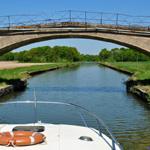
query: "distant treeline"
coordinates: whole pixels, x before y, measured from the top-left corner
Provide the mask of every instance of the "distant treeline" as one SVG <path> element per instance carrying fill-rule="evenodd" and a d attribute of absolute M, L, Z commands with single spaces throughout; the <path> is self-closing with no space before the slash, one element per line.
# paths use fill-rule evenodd
<path fill-rule="evenodd" d="M 1 56 L 0 55 L 0 60 L 11 61 L 30 62 L 68 62 L 87 61 L 96 61 L 94 62 L 103 61 L 150 61 L 150 57 L 131 49 L 127 48 L 115 48 L 110 50 L 104 49 L 100 50 L 99 55 L 95 55 L 81 54 L 79 52 L 75 47 L 59 46 L 51 47 L 47 46 L 43 46 L 43 47 L 32 48 L 32 49 L 24 51 L 18 52 L 10 52 Z"/>
<path fill-rule="evenodd" d="M 97 55 L 80 54 L 78 50 L 74 47 L 62 46 L 48 47 L 50 46 L 44 46 L 42 47 L 32 48 L 32 49 L 19 52 L 10 52 L 1 56 L 0 55 L 0 60 L 11 61 L 28 62 L 69 62 L 86 61 L 99 61 L 99 56 Z"/>
<path fill-rule="evenodd" d="M 125 61 L 150 61 L 150 56 L 148 56 L 135 50 L 128 48 L 115 48 L 110 50 L 104 49 L 102 49 L 99 54 L 99 59 L 102 61 L 118 61 L 116 62 Z"/>
<path fill-rule="evenodd" d="M 80 60 L 80 54 L 77 49 L 73 47 L 61 46 L 50 47 L 48 46 L 45 46 L 41 47 L 33 48 L 27 51 L 15 52 L 10 52 L 0 57 L 0 60 L 16 60 L 22 62 L 69 62 L 75 62 Z"/>

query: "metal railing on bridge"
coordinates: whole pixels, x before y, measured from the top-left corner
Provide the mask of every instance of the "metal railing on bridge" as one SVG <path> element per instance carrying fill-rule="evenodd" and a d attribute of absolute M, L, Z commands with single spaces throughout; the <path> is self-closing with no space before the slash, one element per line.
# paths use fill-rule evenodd
<path fill-rule="evenodd" d="M 135 16 L 124 14 L 116 13 L 96 12 L 82 11 L 69 10 L 65 11 L 58 11 L 50 15 L 43 14 L 37 15 L 25 15 L 27 14 L 20 15 L 16 15 L 0 16 L 0 28 L 3 29 L 20 29 L 41 28 L 46 28 L 71 27 L 79 27 L 88 28 L 86 27 L 106 28 L 117 29 L 117 28 L 121 29 L 140 30 L 149 31 L 150 29 L 150 16 Z"/>

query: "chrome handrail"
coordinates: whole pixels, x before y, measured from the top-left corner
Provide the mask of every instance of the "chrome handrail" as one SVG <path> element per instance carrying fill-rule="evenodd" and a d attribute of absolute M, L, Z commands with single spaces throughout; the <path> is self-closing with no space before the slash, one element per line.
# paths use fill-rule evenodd
<path fill-rule="evenodd" d="M 76 104 L 63 102 L 47 101 L 13 101 L 9 102 L 0 102 L 0 105 L 15 104 L 34 104 L 35 107 L 38 104 L 54 104 L 58 105 L 73 106 L 73 107 L 79 109 L 77 110 L 81 110 L 84 111 L 92 117 L 97 121 L 99 128 L 98 126 L 99 136 L 101 136 L 103 138 L 112 149 L 112 150 L 116 150 L 115 144 L 118 145 L 121 150 L 123 150 L 123 149 L 116 139 L 109 130 L 107 126 L 103 121 L 103 120 L 98 117 L 93 113 L 91 112 L 87 109 L 83 107 Z M 109 143 L 105 137 L 103 135 L 101 131 L 100 125 L 102 125 L 105 129 L 109 135 L 112 141 L 112 145 L 110 144 Z M 79 115 L 82 121 L 86 127 L 88 127 L 87 123 L 83 115 L 81 114 L 83 113 L 79 113 Z"/>

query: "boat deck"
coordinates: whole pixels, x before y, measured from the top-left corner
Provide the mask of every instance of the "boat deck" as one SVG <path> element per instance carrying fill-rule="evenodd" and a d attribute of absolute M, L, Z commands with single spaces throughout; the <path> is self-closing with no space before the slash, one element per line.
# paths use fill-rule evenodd
<path fill-rule="evenodd" d="M 105 140 L 96 133 L 96 130 L 89 128 L 79 126 L 65 125 L 44 124 L 35 124 L 45 126 L 45 130 L 43 133 L 46 137 L 46 139 L 44 143 L 39 144 L 30 146 L 18 147 L 12 147 L 0 146 L 0 150 L 15 150 L 13 149 L 20 150 L 100 150 L 98 149 L 105 150 L 111 150 L 111 148 L 105 141 Z M 11 131 L 16 126 L 18 126 L 18 123 L 17 125 L 13 124 L 15 125 L 0 125 L 0 132 Z M 78 139 L 82 136 L 87 136 L 92 138 L 94 140 L 92 141 L 86 141 Z M 26 124 L 29 125 L 36 125 L 34 124 Z M 111 140 L 109 139 L 107 140 L 110 140 L 110 144 L 111 144 Z M 116 150 L 118 149 L 119 150 L 119 148 L 116 148 Z"/>

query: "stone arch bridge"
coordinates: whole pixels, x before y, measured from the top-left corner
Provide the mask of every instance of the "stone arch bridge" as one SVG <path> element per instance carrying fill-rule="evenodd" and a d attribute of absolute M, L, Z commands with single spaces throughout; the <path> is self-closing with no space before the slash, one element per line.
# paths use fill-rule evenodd
<path fill-rule="evenodd" d="M 42 30 L 44 29 L 37 30 L 33 30 L 27 31 L 29 30 L 17 31 L 10 31 L 5 33 L 4 30 L 0 35 L 0 55 L 8 52 L 15 49 L 32 43 L 49 40 L 51 39 L 70 38 L 78 38 L 93 39 L 98 40 L 115 43 L 121 45 L 135 49 L 150 55 L 150 34 L 142 33 L 128 32 L 116 30 L 109 30 L 107 29 L 106 31 L 99 29 L 94 29 L 90 28 L 92 29 L 54 29 Z"/>
<path fill-rule="evenodd" d="M 149 18 L 141 16 L 140 18 L 135 17 L 127 15 L 106 13 L 86 12 L 81 11 L 79 12 L 70 10 L 66 12 L 60 12 L 61 16 L 65 13 L 64 19 L 59 17 L 46 19 L 40 23 L 32 20 L 30 24 L 29 21 L 23 22 L 13 22 L 12 18 L 10 18 L 15 16 L 10 16 L 0 17 L 0 56 L 1 55 L 17 48 L 33 43 L 52 39 L 69 38 L 83 38 L 99 40 L 109 42 L 115 43 L 124 46 L 129 47 L 150 55 L 150 33 Z M 107 18 L 111 17 L 109 15 L 114 16 L 110 20 Z M 133 22 L 129 22 L 131 19 L 135 18 Z M 2 23 L 1 19 L 3 19 L 5 23 Z M 128 16 L 128 20 L 124 18 Z M 97 14 L 96 18 L 93 17 Z M 22 19 L 25 16 L 21 16 Z M 136 22 L 135 19 L 139 19 Z M 141 21 L 143 18 L 143 22 Z"/>

